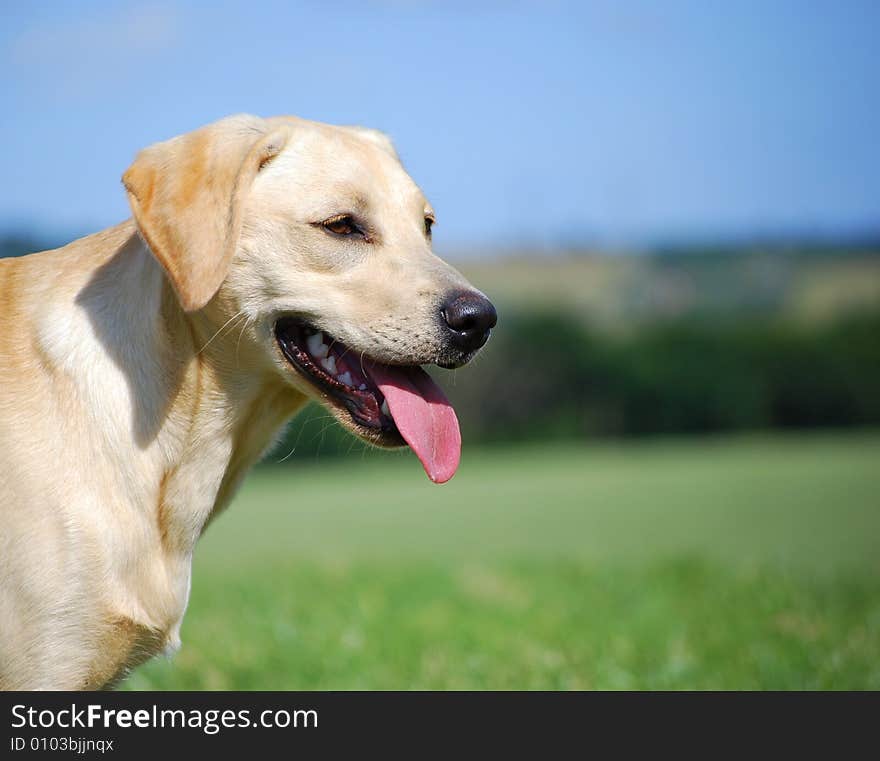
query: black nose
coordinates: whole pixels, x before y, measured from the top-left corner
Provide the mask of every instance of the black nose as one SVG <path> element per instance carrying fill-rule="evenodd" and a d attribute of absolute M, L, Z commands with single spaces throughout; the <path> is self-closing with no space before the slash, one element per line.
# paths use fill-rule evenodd
<path fill-rule="evenodd" d="M 456 292 L 447 297 L 441 308 L 442 319 L 449 331 L 449 337 L 453 344 L 460 349 L 468 352 L 477 350 L 485 344 L 488 339 L 491 328 L 495 326 L 497 321 L 497 313 L 492 303 L 481 294 L 473 292 Z"/>

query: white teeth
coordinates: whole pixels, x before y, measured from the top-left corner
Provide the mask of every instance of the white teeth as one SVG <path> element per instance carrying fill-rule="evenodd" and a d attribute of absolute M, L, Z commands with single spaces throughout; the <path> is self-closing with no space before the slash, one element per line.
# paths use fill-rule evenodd
<path fill-rule="evenodd" d="M 387 400 L 383 400 L 382 404 L 380 408 L 382 413 L 390 417 L 391 415 L 387 402 Z"/>
<path fill-rule="evenodd" d="M 361 383 L 358 387 L 358 389 L 362 391 L 367 389 L 367 387 L 365 383 Z"/>
<path fill-rule="evenodd" d="M 308 337 L 306 342 L 309 353 L 314 357 L 320 359 L 327 357 L 330 348 L 323 342 L 323 332 L 318 332 Z"/>
<path fill-rule="evenodd" d="M 330 374 L 335 376 L 337 371 L 335 357 L 333 356 L 329 356 L 321 360 L 320 364 Z"/>
<path fill-rule="evenodd" d="M 353 386 L 353 381 L 350 372 L 347 371 L 336 377 L 337 379 L 345 385 L 350 387 Z"/>

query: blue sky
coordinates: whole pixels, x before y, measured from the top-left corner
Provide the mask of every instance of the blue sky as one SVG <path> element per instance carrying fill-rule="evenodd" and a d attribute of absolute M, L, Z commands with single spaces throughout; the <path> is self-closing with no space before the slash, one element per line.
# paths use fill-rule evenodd
<path fill-rule="evenodd" d="M 566 242 L 625 244 L 659 239 L 792 232 L 844 233 L 880 228 L 880 2 L 663 2 L 369 2 L 50 2 L 4 3 L 0 45 L 2 159 L 5 181 L 0 186 L 0 227 L 37 228 L 55 235 L 97 229 L 129 216 L 119 178 L 139 148 L 231 113 L 293 114 L 328 122 L 366 124 L 390 132 L 408 169 L 437 208 L 437 248 L 521 244 L 551 247 Z"/>

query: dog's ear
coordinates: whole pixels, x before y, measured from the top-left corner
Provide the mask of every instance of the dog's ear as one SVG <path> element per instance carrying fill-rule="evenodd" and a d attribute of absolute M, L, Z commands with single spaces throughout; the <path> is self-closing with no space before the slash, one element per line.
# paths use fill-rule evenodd
<path fill-rule="evenodd" d="M 243 202 L 258 171 L 283 149 L 290 134 L 286 125 L 276 126 L 256 117 L 238 116 L 225 119 L 192 132 L 142 150 L 122 178 L 133 214 L 142 236 L 166 272 L 185 311 L 195 311 L 205 306 L 216 293 L 225 278 L 239 239 Z"/>

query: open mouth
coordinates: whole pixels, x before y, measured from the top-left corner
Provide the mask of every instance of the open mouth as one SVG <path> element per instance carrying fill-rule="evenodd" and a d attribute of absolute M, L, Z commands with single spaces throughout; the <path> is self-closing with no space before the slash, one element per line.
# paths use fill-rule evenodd
<path fill-rule="evenodd" d="M 293 318 L 284 318 L 276 323 L 275 332 L 278 343 L 286 359 L 319 389 L 341 404 L 347 409 L 355 423 L 377 433 L 381 432 L 390 437 L 397 437 L 397 444 L 404 443 L 394 422 L 384 396 L 381 391 L 368 375 L 364 366 L 365 357 L 351 353 L 342 343 L 301 321 Z"/>
<path fill-rule="evenodd" d="M 461 440 L 457 416 L 442 391 L 419 365 L 393 366 L 379 363 L 362 353 L 351 350 L 338 340 L 297 318 L 285 317 L 275 323 L 275 338 L 287 362 L 312 384 L 330 404 L 347 410 L 356 433 L 372 443 L 388 446 L 409 445 L 419 458 L 429 478 L 437 484 L 450 480 L 459 464 Z"/>

